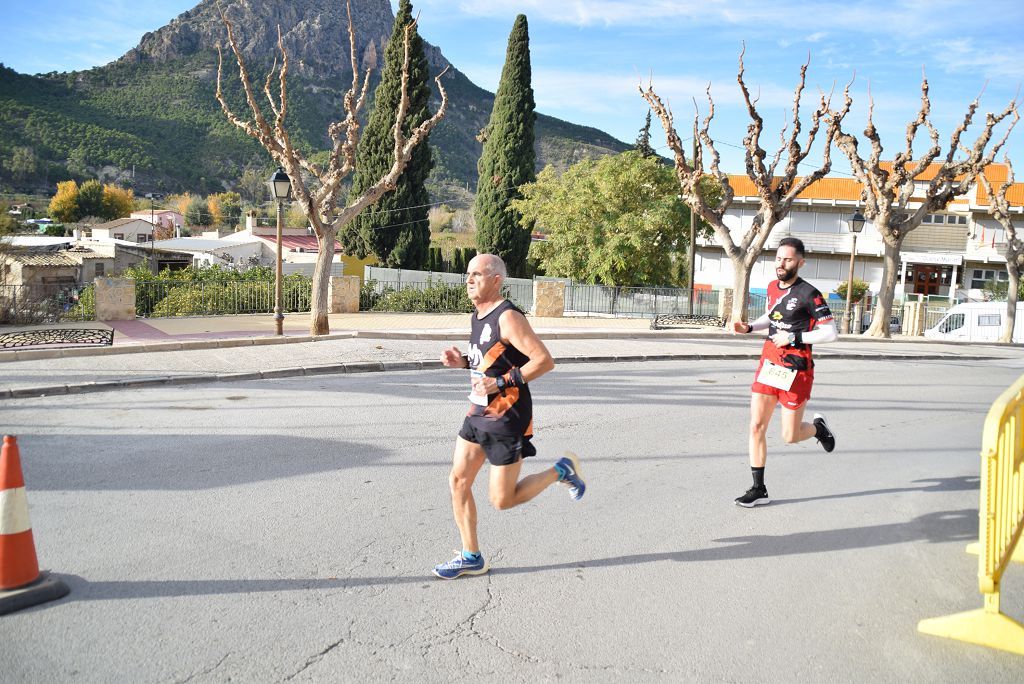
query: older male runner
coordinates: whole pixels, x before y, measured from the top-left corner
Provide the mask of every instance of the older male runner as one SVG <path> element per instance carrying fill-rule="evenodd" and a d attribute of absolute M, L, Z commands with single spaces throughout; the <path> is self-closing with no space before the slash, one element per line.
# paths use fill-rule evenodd
<path fill-rule="evenodd" d="M 819 290 L 798 276 L 799 269 L 805 264 L 805 250 L 801 239 L 787 237 L 780 241 L 776 256 L 776 279 L 768 287 L 766 313 L 751 323 L 733 321 L 733 333 L 747 333 L 766 329 L 770 332 L 763 347 L 755 381 L 751 388 L 751 410 L 749 454 L 754 486 L 734 501 L 738 506 L 749 507 L 771 503 L 763 480 L 767 454 L 766 431 L 777 402 L 782 404 L 782 437 L 785 442 L 791 444 L 815 437 L 828 453 L 835 448 L 835 439 L 823 415 L 815 413 L 811 424 L 803 421 L 806 403 L 810 396 L 814 375 L 811 345 L 832 342 L 838 337 L 831 312 Z"/>
<path fill-rule="evenodd" d="M 523 458 L 537 454 L 532 444 L 532 403 L 529 384 L 555 367 L 553 359 L 520 310 L 500 293 L 507 269 L 499 256 L 481 253 L 472 259 L 467 268 L 467 293 L 477 311 L 471 316 L 471 334 L 468 354 L 464 355 L 454 346 L 442 352 L 441 361 L 447 368 L 469 368 L 471 375 L 470 409 L 458 434 L 450 479 L 453 513 L 461 537 L 462 551 L 450 561 L 435 566 L 433 573 L 444 580 L 486 573 L 490 566 L 480 551 L 477 536 L 477 512 L 471 487 L 485 460 L 490 463 L 489 492 L 491 503 L 499 510 L 511 508 L 529 501 L 555 482 L 565 483 L 573 500 L 581 499 L 586 488 L 576 455 L 568 454 L 547 470 L 519 479 Z"/>

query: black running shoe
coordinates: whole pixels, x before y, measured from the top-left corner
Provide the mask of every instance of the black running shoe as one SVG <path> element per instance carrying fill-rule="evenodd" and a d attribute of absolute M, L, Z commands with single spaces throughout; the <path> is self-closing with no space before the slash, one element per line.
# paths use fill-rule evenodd
<path fill-rule="evenodd" d="M 834 435 L 828 427 L 824 415 L 816 413 L 813 418 L 813 423 L 816 428 L 816 437 L 819 442 L 826 452 L 832 452 L 835 447 L 835 439 Z"/>
<path fill-rule="evenodd" d="M 766 487 L 762 486 L 753 486 L 743 495 L 735 499 L 736 505 L 749 508 L 760 505 L 766 505 L 770 503 L 770 499 Z"/>

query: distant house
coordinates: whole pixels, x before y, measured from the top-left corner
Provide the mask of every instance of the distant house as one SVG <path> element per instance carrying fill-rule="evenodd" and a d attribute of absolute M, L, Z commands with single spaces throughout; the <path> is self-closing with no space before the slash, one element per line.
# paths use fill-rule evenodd
<path fill-rule="evenodd" d="M 116 275 L 137 264 L 148 262 L 154 275 L 164 268 L 184 268 L 192 263 L 192 254 L 164 250 L 158 250 L 123 241 L 80 241 L 72 243 L 72 238 L 18 237 L 11 243 L 17 248 L 0 261 L 0 285 L 69 285 L 92 282 L 95 278 Z"/>
<path fill-rule="evenodd" d="M 140 211 L 130 213 L 129 219 L 139 219 L 147 221 L 157 228 L 160 234 L 166 233 L 167 236 L 177 236 L 176 230 L 181 228 L 184 224 L 184 218 L 182 214 L 173 210 L 164 209 L 160 210 Z"/>
<path fill-rule="evenodd" d="M 158 240 L 153 246 L 158 250 L 192 254 L 192 265 L 198 267 L 214 265 L 245 268 L 256 265 L 273 265 L 275 257 L 273 251 L 260 240 L 251 238 L 247 240 L 228 240 L 208 238 L 175 238 L 166 240 Z"/>
<path fill-rule="evenodd" d="M 92 240 L 121 240 L 134 243 L 146 243 L 154 241 L 154 225 L 147 220 L 138 218 L 123 218 L 96 225 L 92 229 Z"/>

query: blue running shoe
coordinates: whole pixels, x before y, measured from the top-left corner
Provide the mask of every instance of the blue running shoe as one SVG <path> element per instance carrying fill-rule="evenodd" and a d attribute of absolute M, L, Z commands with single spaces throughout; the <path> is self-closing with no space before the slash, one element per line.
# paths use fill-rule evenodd
<path fill-rule="evenodd" d="M 489 565 L 486 560 L 482 555 L 476 560 L 468 560 L 459 552 L 454 558 L 447 562 L 433 567 L 433 573 L 438 577 L 444 579 L 455 579 L 463 575 L 480 575 L 486 573 L 489 569 Z"/>
<path fill-rule="evenodd" d="M 574 453 L 566 451 L 566 456 L 557 461 L 557 465 L 565 474 L 560 477 L 560 482 L 570 488 L 569 491 L 571 498 L 578 501 L 582 498 L 586 490 L 586 485 L 580 467 L 578 457 Z"/>

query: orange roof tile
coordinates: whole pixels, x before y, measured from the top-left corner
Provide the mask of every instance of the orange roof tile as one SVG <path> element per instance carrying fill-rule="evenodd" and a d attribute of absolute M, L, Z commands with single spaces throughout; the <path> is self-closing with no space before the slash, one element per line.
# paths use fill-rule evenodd
<path fill-rule="evenodd" d="M 846 178 L 826 177 L 814 183 L 799 195 L 800 199 L 840 200 L 857 201 L 861 195 L 861 185 L 855 178 Z M 729 175 L 729 182 L 736 196 L 754 197 L 758 194 L 753 182 L 745 175 Z M 993 163 L 986 168 L 986 176 L 995 187 L 1004 182 L 1008 176 L 1008 169 L 1006 165 Z M 1011 206 L 1024 206 L 1024 183 L 1016 183 L 1008 190 L 1007 198 Z M 923 181 L 933 179 L 940 165 L 932 164 L 917 178 Z M 979 182 L 976 198 L 976 203 L 983 206 L 988 204 L 988 196 Z M 892 162 L 881 162 L 882 168 L 892 168 Z M 962 204 L 966 203 L 966 199 L 955 199 L 953 203 Z"/>

